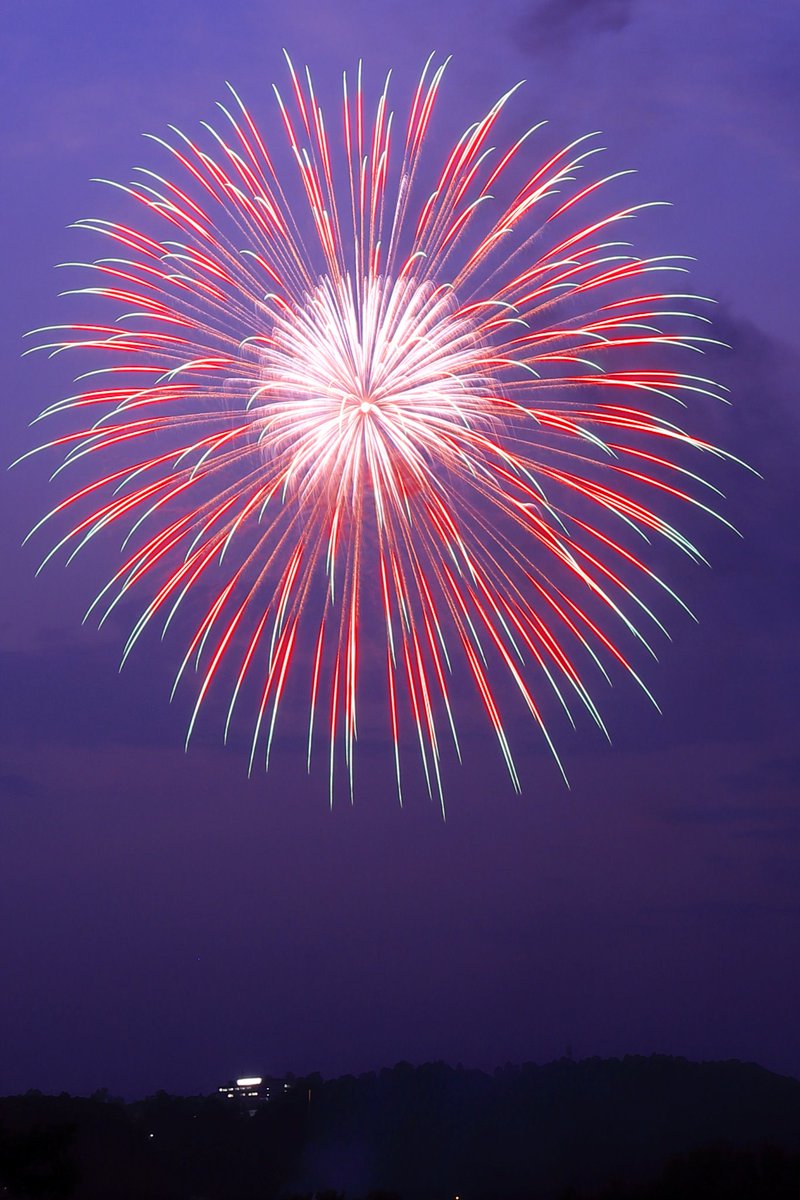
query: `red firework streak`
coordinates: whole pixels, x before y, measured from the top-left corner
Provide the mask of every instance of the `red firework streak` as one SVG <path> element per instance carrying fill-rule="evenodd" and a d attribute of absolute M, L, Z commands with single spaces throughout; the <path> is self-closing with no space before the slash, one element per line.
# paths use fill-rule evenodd
<path fill-rule="evenodd" d="M 616 665 L 644 684 L 605 624 L 646 646 L 646 625 L 662 626 L 638 590 L 670 589 L 636 554 L 658 535 L 695 559 L 697 549 L 647 502 L 682 501 L 712 512 L 700 498 L 710 486 L 684 459 L 727 456 L 671 419 L 694 399 L 723 399 L 719 386 L 703 376 L 662 369 L 665 353 L 703 350 L 696 296 L 652 290 L 651 276 L 685 270 L 679 259 L 637 257 L 616 231 L 648 205 L 624 207 L 575 227 L 617 175 L 580 182 L 598 147 L 588 134 L 528 170 L 529 129 L 505 152 L 490 144 L 514 87 L 462 135 L 436 177 L 423 148 L 446 64 L 426 63 L 399 143 L 385 85 L 372 122 L 365 116 L 360 65 L 354 85 L 344 75 L 342 133 L 331 139 L 308 70 L 302 83 L 288 58 L 291 104 L 274 89 L 283 128 L 270 148 L 233 88 L 221 131 L 205 125 L 205 149 L 177 129 L 161 144 L 179 183 L 144 169 L 123 191 L 141 208 L 144 228 L 91 218 L 76 223 L 110 242 L 112 254 L 87 265 L 94 285 L 76 290 L 117 306 L 116 323 L 47 327 L 60 338 L 36 349 L 96 351 L 98 368 L 79 377 L 81 391 L 47 408 L 42 417 L 68 414 L 81 426 L 37 448 L 61 451 L 61 470 L 107 464 L 38 522 L 75 512 L 75 522 L 51 550 L 74 554 L 102 531 L 120 529 L 123 561 L 88 610 L 104 621 L 124 597 L 141 595 L 143 605 L 122 660 L 153 621 L 166 628 L 189 595 L 202 611 L 175 684 L 191 666 L 200 680 L 187 738 L 218 672 L 228 679 L 226 738 L 241 694 L 256 696 L 249 759 L 268 762 L 287 679 L 305 679 L 309 699 L 308 768 L 316 741 L 326 741 L 332 802 L 338 749 L 352 789 L 361 667 L 367 626 L 385 642 L 386 708 L 400 798 L 404 728 L 416 739 L 429 792 L 442 803 L 442 740 L 459 746 L 453 694 L 460 679 L 474 683 L 516 789 L 520 786 L 500 705 L 515 691 L 555 755 L 543 715 L 543 694 L 553 694 L 570 718 L 576 704 L 604 728 L 584 675 Z"/>

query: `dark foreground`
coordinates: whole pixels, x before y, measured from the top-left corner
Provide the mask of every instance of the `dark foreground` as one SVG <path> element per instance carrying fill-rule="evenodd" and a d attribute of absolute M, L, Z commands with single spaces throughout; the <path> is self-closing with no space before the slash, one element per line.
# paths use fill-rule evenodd
<path fill-rule="evenodd" d="M 175 1097 L 163 1093 L 129 1105 L 100 1094 L 87 1098 L 29 1094 L 0 1100 L 0 1197 L 74 1197 L 83 1200 L 254 1200 L 322 1194 L 409 1200 L 536 1200 L 599 1197 L 612 1200 L 798 1200 L 800 1196 L 800 1082 L 739 1062 L 699 1064 L 656 1056 L 505 1067 L 492 1074 L 441 1065 L 408 1066 L 324 1082 L 319 1076 L 294 1080 L 287 1093 L 250 1116 L 218 1097 Z"/>

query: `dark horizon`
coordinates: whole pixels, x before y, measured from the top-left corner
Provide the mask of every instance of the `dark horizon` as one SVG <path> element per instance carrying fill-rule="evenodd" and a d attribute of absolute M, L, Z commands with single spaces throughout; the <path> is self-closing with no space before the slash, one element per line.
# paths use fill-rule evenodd
<path fill-rule="evenodd" d="M 505 1067 L 490 1075 L 435 1063 L 416 1068 L 404 1063 L 366 1076 L 324 1082 L 313 1077 L 279 1088 L 276 1098 L 175 1097 L 160 1093 L 126 1106 L 103 1093 L 84 1099 L 66 1096 L 0 1098 L 0 1179 L 14 1195 L 80 1196 L 85 1200 L 135 1200 L 144 1195 L 174 1200 L 201 1195 L 211 1200 L 250 1200 L 291 1196 L 412 1200 L 469 1195 L 478 1200 L 589 1200 L 676 1200 L 699 1195 L 705 1200 L 780 1200 L 795 1195 L 800 1178 L 800 1083 L 741 1063 L 694 1064 L 680 1059 L 654 1057 Z"/>
<path fill-rule="evenodd" d="M 162 166 L 142 132 L 200 128 L 231 80 L 266 130 L 279 131 L 270 82 L 287 82 L 281 46 L 310 68 L 326 108 L 361 55 L 371 98 L 392 65 L 394 109 L 400 114 L 430 50 L 452 55 L 428 145 L 435 162 L 472 121 L 521 78 L 509 129 L 548 119 L 532 156 L 595 129 L 603 130 L 602 174 L 636 167 L 615 196 L 672 202 L 637 219 L 632 239 L 643 254 L 691 254 L 690 288 L 715 299 L 712 334 L 729 345 L 697 360 L 731 391 L 731 407 L 692 402 L 689 427 L 750 463 L 761 479 L 730 462 L 708 470 L 735 533 L 700 512 L 683 514 L 682 527 L 708 558 L 710 569 L 655 547 L 652 562 L 698 617 L 663 606 L 670 637 L 635 659 L 662 712 L 621 676 L 595 692 L 613 744 L 582 719 L 574 732 L 551 700 L 547 712 L 571 785 L 566 788 L 542 739 L 524 722 L 509 722 L 523 790 L 514 795 L 490 728 L 468 711 L 462 730 L 465 763 L 446 762 L 447 822 L 412 765 L 403 810 L 398 807 L 384 734 L 367 729 L 360 743 L 354 806 L 343 791 L 329 811 L 325 767 L 304 773 L 304 712 L 284 725 L 269 774 L 248 779 L 242 746 L 222 747 L 223 706 L 215 700 L 188 754 L 183 752 L 190 693 L 167 700 L 184 645 L 152 637 L 117 671 L 133 608 L 99 631 L 81 619 L 117 561 L 113 537 L 66 568 L 59 559 L 35 576 L 47 539 L 20 548 L 26 533 L 61 496 L 44 456 L 0 473 L 3 586 L 0 602 L 0 1030 L 0 1096 L 25 1091 L 197 1094 L 202 1084 L 240 1071 L 358 1073 L 388 1062 L 446 1061 L 490 1068 L 508 1061 L 553 1061 L 571 1044 L 577 1058 L 660 1052 L 707 1060 L 741 1059 L 799 1079 L 800 729 L 797 497 L 800 244 L 796 236 L 800 97 L 794 49 L 800 36 L 800 8 L 769 0 L 758 9 L 705 0 L 683 13 L 659 0 L 512 0 L 431 3 L 353 0 L 334 9 L 320 1 L 117 7 L 96 0 L 31 0 L 6 12 L 0 57 L 8 176 L 0 237 L 7 284 L 0 295 L 5 392 L 1 430 L 6 464 L 33 446 L 33 416 L 70 392 L 69 357 L 21 356 L 25 331 L 74 317 L 57 264 L 106 252 L 69 223 L 122 210 L 91 178 L 128 179 L 133 166 Z"/>
<path fill-rule="evenodd" d="M 362 1081 L 389 1076 L 397 1072 L 419 1074 L 434 1070 L 490 1079 L 527 1072 L 546 1073 L 575 1067 L 578 1072 L 597 1069 L 617 1069 L 658 1068 L 661 1064 L 676 1069 L 754 1071 L 766 1077 L 800 1083 L 800 1077 L 788 1072 L 774 1071 L 757 1062 L 738 1058 L 714 1059 L 695 1059 L 679 1054 L 641 1053 L 604 1056 L 595 1055 L 577 1056 L 568 1045 L 562 1054 L 551 1059 L 539 1061 L 527 1060 L 499 1063 L 492 1067 L 435 1059 L 413 1062 L 407 1060 L 378 1064 L 358 1071 L 344 1070 L 330 1076 L 317 1070 L 273 1072 L 257 1063 L 244 1073 L 232 1072 L 193 1092 L 175 1092 L 158 1085 L 140 1093 L 125 1095 L 104 1084 L 90 1092 L 71 1092 L 65 1089 L 59 1091 L 30 1087 L 0 1096 L 0 1101 L 39 1096 L 48 1101 L 66 1097 L 76 1100 L 88 1100 L 132 1106 L 164 1096 L 186 1101 L 226 1099 L 222 1092 L 245 1081 L 267 1085 L 284 1084 L 289 1088 L 313 1085 L 338 1085 L 347 1081 Z M 247 1102 L 236 1098 L 238 1109 L 247 1110 Z M 274 1095 L 265 1102 L 273 1105 L 281 1097 Z"/>

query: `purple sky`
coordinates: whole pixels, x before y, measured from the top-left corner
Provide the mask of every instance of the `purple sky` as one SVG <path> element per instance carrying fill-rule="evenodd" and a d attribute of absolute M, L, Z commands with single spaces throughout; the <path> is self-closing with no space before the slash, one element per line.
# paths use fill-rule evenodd
<path fill-rule="evenodd" d="M 433 156 L 519 78 L 528 79 L 514 110 L 525 125 L 546 117 L 556 142 L 602 129 L 608 170 L 636 166 L 635 198 L 673 201 L 643 223 L 636 246 L 697 256 L 692 286 L 719 299 L 715 330 L 733 349 L 711 355 L 710 369 L 733 390 L 734 408 L 705 417 L 707 433 L 760 470 L 763 482 L 733 467 L 714 477 L 730 495 L 725 510 L 744 540 L 703 519 L 683 522 L 713 564 L 710 571 L 664 557 L 664 569 L 700 620 L 671 615 L 672 639 L 646 676 L 665 713 L 660 718 L 624 680 L 602 699 L 613 747 L 586 730 L 557 729 L 572 788 L 567 792 L 538 740 L 521 725 L 514 740 L 524 794 L 514 797 L 488 732 L 475 731 L 464 768 L 448 772 L 448 823 L 417 787 L 399 812 L 378 745 L 366 745 L 355 805 L 328 809 L 324 774 L 299 773 L 291 736 L 271 775 L 247 781 L 241 753 L 223 750 L 211 726 L 187 757 L 181 747 L 189 701 L 166 704 L 178 648 L 148 643 L 118 676 L 122 625 L 101 634 L 79 622 L 112 545 L 66 571 L 57 564 L 34 580 L 38 551 L 19 544 L 54 496 L 39 465 L 3 473 L 0 764 L 0 1091 L 110 1088 L 115 1093 L 209 1090 L 235 1073 L 362 1070 L 400 1060 L 440 1058 L 488 1067 L 510 1060 L 627 1052 L 747 1058 L 800 1076 L 799 657 L 797 502 L 800 242 L 796 222 L 800 168 L 800 9 L 788 2 L 629 0 L 271 2 L 248 0 L 110 4 L 105 0 L 28 0 L 5 11 L 0 51 L 4 123 L 2 350 L 6 399 L 0 418 L 8 460 L 31 447 L 30 418 L 67 391 L 67 369 L 44 359 L 19 359 L 23 331 L 67 316 L 54 263 L 90 254 L 89 239 L 65 227 L 78 216 L 102 215 L 107 199 L 90 177 L 124 178 L 151 154 L 139 134 L 208 119 L 229 78 L 266 128 L 275 127 L 270 81 L 285 80 L 281 46 L 311 65 L 321 95 L 335 94 L 341 70 L 363 56 L 374 83 L 393 65 L 399 106 L 431 49 L 453 54 L 431 143 Z"/>

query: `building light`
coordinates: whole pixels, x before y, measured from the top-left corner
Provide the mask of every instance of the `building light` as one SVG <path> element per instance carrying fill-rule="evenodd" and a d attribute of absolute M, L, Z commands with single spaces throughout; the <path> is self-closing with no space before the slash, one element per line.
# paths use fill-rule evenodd
<path fill-rule="evenodd" d="M 262 1083 L 262 1077 L 244 1077 L 236 1080 L 236 1087 L 248 1087 L 257 1086 Z"/>

